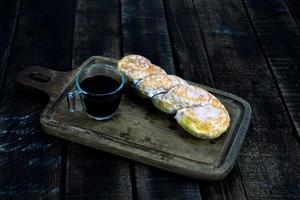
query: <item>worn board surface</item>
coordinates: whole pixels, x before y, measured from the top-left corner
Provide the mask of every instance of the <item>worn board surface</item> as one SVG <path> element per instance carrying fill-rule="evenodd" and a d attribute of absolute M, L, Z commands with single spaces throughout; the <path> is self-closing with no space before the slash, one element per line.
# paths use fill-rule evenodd
<path fill-rule="evenodd" d="M 86 61 L 77 69 L 71 72 L 56 72 L 36 67 L 26 69 L 19 75 L 17 79 L 20 84 L 34 87 L 46 92 L 52 97 L 41 117 L 42 126 L 45 131 L 53 135 L 75 142 L 135 160 L 170 171 L 195 178 L 211 180 L 218 180 L 224 178 L 229 172 L 233 165 L 241 145 L 250 121 L 250 107 L 247 102 L 231 94 L 209 88 L 206 88 L 220 99 L 228 110 L 231 117 L 231 124 L 228 131 L 221 137 L 213 141 L 201 140 L 193 137 L 185 132 L 182 128 L 178 126 L 173 118 L 155 109 L 149 102 L 141 100 L 129 91 L 124 94 L 118 113 L 113 119 L 105 122 L 100 122 L 89 119 L 85 113 L 81 111 L 70 113 L 67 106 L 66 93 L 72 90 L 74 86 L 74 77 L 80 70 L 89 65 L 95 63 L 108 63 L 116 66 L 116 61 L 101 57 L 92 57 Z M 53 79 L 48 82 L 39 82 L 29 78 L 30 74 L 43 74 Z M 77 107 L 80 107 L 78 100 Z"/>

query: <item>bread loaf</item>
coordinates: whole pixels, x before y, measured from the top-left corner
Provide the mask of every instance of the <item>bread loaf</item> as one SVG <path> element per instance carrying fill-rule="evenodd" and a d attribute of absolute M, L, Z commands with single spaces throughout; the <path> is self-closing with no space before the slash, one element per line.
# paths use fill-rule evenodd
<path fill-rule="evenodd" d="M 213 139 L 218 137 L 228 129 L 230 122 L 230 116 L 222 103 L 213 95 L 204 89 L 198 86 L 190 85 L 182 79 L 173 75 L 167 75 L 163 69 L 151 63 L 147 58 L 137 55 L 128 55 L 121 59 L 118 64 L 118 68 L 126 75 L 127 82 L 128 81 L 142 98 L 151 98 L 153 105 L 160 110 L 168 114 L 176 114 L 175 118 L 180 126 L 193 136 L 204 139 Z"/>

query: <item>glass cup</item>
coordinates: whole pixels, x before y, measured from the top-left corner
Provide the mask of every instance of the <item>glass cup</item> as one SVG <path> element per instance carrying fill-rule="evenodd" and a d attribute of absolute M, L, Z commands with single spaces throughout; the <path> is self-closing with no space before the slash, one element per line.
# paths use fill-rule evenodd
<path fill-rule="evenodd" d="M 75 98 L 78 94 L 80 97 L 80 101 L 84 110 L 88 115 L 90 117 L 96 120 L 106 120 L 112 118 L 117 111 L 119 106 L 123 91 L 125 80 L 123 73 L 119 71 L 114 67 L 106 64 L 95 64 L 88 66 L 77 75 L 75 82 L 75 90 L 68 93 L 67 97 L 68 103 L 69 111 L 72 112 L 76 111 L 75 104 Z"/>

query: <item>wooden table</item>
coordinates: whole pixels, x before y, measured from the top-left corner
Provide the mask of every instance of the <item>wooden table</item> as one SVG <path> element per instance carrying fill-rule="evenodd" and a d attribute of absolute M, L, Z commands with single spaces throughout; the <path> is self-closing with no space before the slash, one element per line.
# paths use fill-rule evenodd
<path fill-rule="evenodd" d="M 113 0 L 0 0 L 0 174 L 0 199 L 199 199 L 300 199 L 300 147 L 299 143 L 300 125 L 300 6 L 299 0 Z M 230 92 L 242 97 L 252 104 L 253 114 L 251 125 L 233 171 L 221 182 L 206 182 L 180 176 L 49 136 L 42 132 L 39 125 L 39 115 L 48 101 L 42 94 L 32 95 L 17 90 L 14 80 L 19 71 L 28 65 L 40 65 L 57 70 L 70 70 L 92 55 L 100 55 L 118 58 L 130 53 L 142 54 L 161 66 L 169 73 L 178 75 L 186 79 Z"/>

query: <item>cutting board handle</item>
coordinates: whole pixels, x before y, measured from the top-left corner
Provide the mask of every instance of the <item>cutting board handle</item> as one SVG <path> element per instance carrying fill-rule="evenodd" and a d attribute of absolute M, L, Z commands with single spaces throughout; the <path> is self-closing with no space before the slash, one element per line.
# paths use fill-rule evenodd
<path fill-rule="evenodd" d="M 16 78 L 16 80 L 19 85 L 28 89 L 37 89 L 49 95 L 50 99 L 58 97 L 63 91 L 70 82 L 71 81 L 73 76 L 72 74 L 74 74 L 79 70 L 74 70 L 67 72 L 56 71 L 48 69 L 44 67 L 36 66 L 28 66 L 21 71 Z"/>

